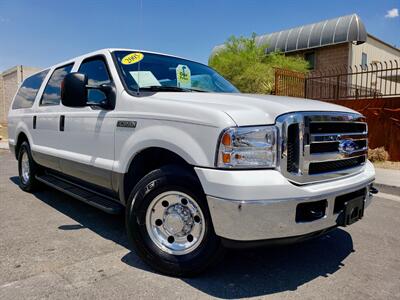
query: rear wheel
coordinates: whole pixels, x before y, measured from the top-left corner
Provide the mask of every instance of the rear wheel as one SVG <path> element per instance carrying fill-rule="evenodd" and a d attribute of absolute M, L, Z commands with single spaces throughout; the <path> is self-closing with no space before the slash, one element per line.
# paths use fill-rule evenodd
<path fill-rule="evenodd" d="M 178 166 L 167 166 L 151 172 L 140 181 L 132 192 L 128 202 L 126 220 L 128 236 L 135 250 L 142 259 L 156 270 L 169 275 L 178 276 L 192 276 L 199 273 L 217 261 L 223 251 L 220 239 L 215 235 L 204 194 L 196 178 L 190 171 Z"/>
<path fill-rule="evenodd" d="M 19 180 L 19 185 L 22 190 L 29 192 L 36 190 L 41 184 L 36 180 L 35 176 L 37 175 L 39 168 L 37 164 L 34 161 L 32 157 L 30 147 L 28 142 L 24 141 L 19 148 L 18 160 Z"/>

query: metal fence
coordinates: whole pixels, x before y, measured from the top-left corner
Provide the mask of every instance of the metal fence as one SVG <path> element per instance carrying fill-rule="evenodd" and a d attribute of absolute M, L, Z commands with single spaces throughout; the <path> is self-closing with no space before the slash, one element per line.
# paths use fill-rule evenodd
<path fill-rule="evenodd" d="M 335 67 L 321 71 L 313 71 L 307 74 L 291 71 L 279 69 L 275 69 L 275 94 L 280 95 L 300 97 L 325 100 L 378 98 L 385 97 L 391 97 L 400 95 L 400 64 L 398 60 L 384 62 L 374 62 L 366 65 Z"/>

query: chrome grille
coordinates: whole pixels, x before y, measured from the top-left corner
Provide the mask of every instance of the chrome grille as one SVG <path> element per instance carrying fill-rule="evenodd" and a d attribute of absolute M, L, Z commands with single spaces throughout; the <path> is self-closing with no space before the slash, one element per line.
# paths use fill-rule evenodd
<path fill-rule="evenodd" d="M 280 134 L 281 142 L 279 146 L 280 160 L 280 169 L 284 176 L 295 183 L 302 184 L 327 180 L 356 173 L 361 171 L 367 159 L 366 155 L 368 147 L 367 140 L 367 125 L 363 116 L 359 114 L 348 113 L 306 112 L 300 113 L 293 113 L 281 116 L 277 120 L 277 125 L 280 130 Z"/>

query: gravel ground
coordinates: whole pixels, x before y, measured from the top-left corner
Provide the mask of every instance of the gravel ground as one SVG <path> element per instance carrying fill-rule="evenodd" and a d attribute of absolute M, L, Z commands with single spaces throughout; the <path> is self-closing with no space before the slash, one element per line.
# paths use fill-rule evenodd
<path fill-rule="evenodd" d="M 189 279 L 172 278 L 155 273 L 139 260 L 136 254 L 130 251 L 125 233 L 123 218 L 108 215 L 49 188 L 34 194 L 23 193 L 18 187 L 16 162 L 8 151 L 0 151 L 0 299 L 69 299 L 73 298 L 90 299 L 97 297 L 101 299 L 150 298 L 162 299 L 177 298 L 193 299 L 214 297 L 232 299 L 252 297 L 278 299 L 400 299 L 400 196 L 376 197 L 366 212 L 364 219 L 345 229 L 338 229 L 323 237 L 304 243 L 290 246 L 238 251 L 228 251 L 224 259 L 218 266 L 197 278 Z"/>

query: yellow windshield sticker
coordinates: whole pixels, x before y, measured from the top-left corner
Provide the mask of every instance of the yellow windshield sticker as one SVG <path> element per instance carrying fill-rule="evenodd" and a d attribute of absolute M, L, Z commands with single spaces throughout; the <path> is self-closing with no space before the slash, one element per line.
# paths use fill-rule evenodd
<path fill-rule="evenodd" d="M 134 64 L 142 60 L 144 57 L 143 53 L 135 52 L 136 53 L 131 53 L 123 57 L 121 61 L 122 64 L 127 65 Z"/>
<path fill-rule="evenodd" d="M 191 88 L 191 72 L 188 66 L 184 65 L 178 65 L 176 68 L 177 86 L 183 88 Z"/>

